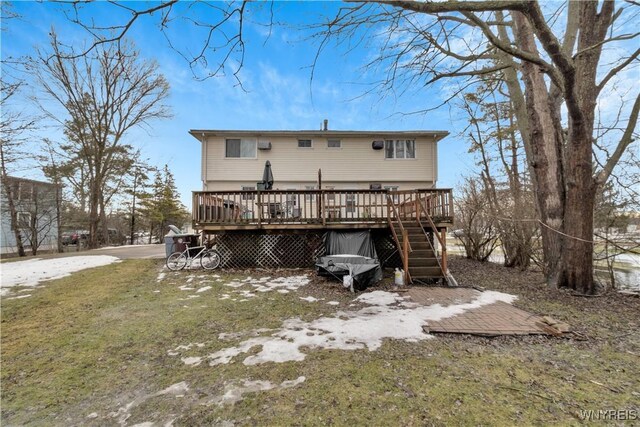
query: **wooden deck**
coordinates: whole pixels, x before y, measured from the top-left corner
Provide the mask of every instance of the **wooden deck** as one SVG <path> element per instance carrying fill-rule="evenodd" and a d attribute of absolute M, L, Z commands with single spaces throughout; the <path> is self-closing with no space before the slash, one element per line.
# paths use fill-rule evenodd
<path fill-rule="evenodd" d="M 388 228 L 390 220 L 418 220 L 429 216 L 436 227 L 445 229 L 453 224 L 453 203 L 451 189 L 423 189 L 406 191 L 366 190 L 281 190 L 259 191 L 203 191 L 193 192 L 193 228 L 207 233 L 230 230 L 305 230 L 340 229 Z"/>

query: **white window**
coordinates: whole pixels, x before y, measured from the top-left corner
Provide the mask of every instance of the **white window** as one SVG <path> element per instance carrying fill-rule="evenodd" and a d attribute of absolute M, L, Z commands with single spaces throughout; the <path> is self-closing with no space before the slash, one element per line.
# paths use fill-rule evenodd
<path fill-rule="evenodd" d="M 355 194 L 347 194 L 346 197 L 346 213 L 355 213 L 356 209 L 356 198 Z"/>
<path fill-rule="evenodd" d="M 226 139 L 225 156 L 228 158 L 256 158 L 256 139 Z"/>
<path fill-rule="evenodd" d="M 253 194 L 249 194 L 243 193 L 242 196 L 242 200 L 254 200 L 254 196 Z M 255 191 L 257 187 L 253 186 L 243 186 L 240 188 L 244 191 Z"/>
<path fill-rule="evenodd" d="M 328 139 L 327 142 L 327 147 L 330 148 L 341 148 L 341 140 L 339 139 Z"/>
<path fill-rule="evenodd" d="M 30 212 L 17 212 L 17 218 L 18 226 L 23 228 L 30 227 L 31 223 L 31 219 L 32 217 Z"/>
<path fill-rule="evenodd" d="M 385 140 L 385 158 L 390 159 L 415 159 L 415 140 Z"/>
<path fill-rule="evenodd" d="M 310 139 L 298 139 L 298 148 L 312 148 L 312 140 Z"/>
<path fill-rule="evenodd" d="M 308 201 L 312 200 L 315 198 L 315 194 L 305 194 L 305 200 Z M 307 186 L 309 185 L 305 186 L 305 190 L 315 190 L 317 189 L 316 186 Z"/>
<path fill-rule="evenodd" d="M 331 192 L 329 193 L 327 193 L 327 200 L 330 201 L 335 201 L 335 193 Z M 324 188 L 327 190 L 335 190 L 335 186 L 328 186 Z"/>
<path fill-rule="evenodd" d="M 384 189 L 391 192 L 395 192 L 398 191 L 399 186 L 384 186 Z M 398 203 L 399 201 L 399 195 L 397 194 L 393 194 L 392 197 L 394 203 Z"/>

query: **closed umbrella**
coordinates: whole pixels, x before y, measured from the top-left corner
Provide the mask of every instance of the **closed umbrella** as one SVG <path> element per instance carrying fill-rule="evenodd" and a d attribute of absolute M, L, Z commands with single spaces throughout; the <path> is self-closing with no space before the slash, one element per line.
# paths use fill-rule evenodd
<path fill-rule="evenodd" d="M 262 181 L 264 185 L 264 189 L 267 190 L 271 190 L 273 187 L 274 180 L 272 172 L 271 165 L 270 161 L 266 161 L 264 170 L 263 175 L 263 179 Z"/>

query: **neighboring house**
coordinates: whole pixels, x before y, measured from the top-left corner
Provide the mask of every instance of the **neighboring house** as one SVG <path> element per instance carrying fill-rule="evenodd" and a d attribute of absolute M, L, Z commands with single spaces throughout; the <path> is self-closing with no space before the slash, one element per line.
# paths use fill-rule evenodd
<path fill-rule="evenodd" d="M 17 211 L 18 225 L 21 234 L 24 247 L 27 252 L 31 252 L 34 246 L 39 250 L 51 250 L 57 248 L 57 239 L 58 233 L 56 211 L 56 199 L 58 188 L 55 184 L 39 181 L 8 176 L 7 180 L 11 188 L 14 203 Z M 16 240 L 12 226 L 8 206 L 8 201 L 4 184 L 1 187 L 1 215 L 0 250 L 3 255 L 17 252 Z"/>
<path fill-rule="evenodd" d="M 261 180 L 266 160 L 270 161 L 274 177 L 274 189 L 285 190 L 295 189 L 302 190 L 316 189 L 318 184 L 318 170 L 322 171 L 322 189 L 377 189 L 404 190 L 435 187 L 438 175 L 437 154 L 437 142 L 449 134 L 445 131 L 335 131 L 331 130 L 303 131 L 191 130 L 190 134 L 200 141 L 202 146 L 202 177 L 204 191 L 256 190 L 256 182 Z"/>

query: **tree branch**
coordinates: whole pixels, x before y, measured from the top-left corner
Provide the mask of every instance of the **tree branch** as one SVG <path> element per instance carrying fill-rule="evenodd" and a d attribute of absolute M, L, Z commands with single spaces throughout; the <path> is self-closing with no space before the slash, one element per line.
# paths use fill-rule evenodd
<path fill-rule="evenodd" d="M 634 142 L 633 134 L 637 124 L 640 111 L 640 92 L 635 101 L 630 114 L 628 123 L 624 133 L 615 150 L 606 163 L 603 169 L 596 175 L 596 185 L 602 185 L 607 181 L 613 170 L 619 161 L 622 155 L 631 143 Z"/>

